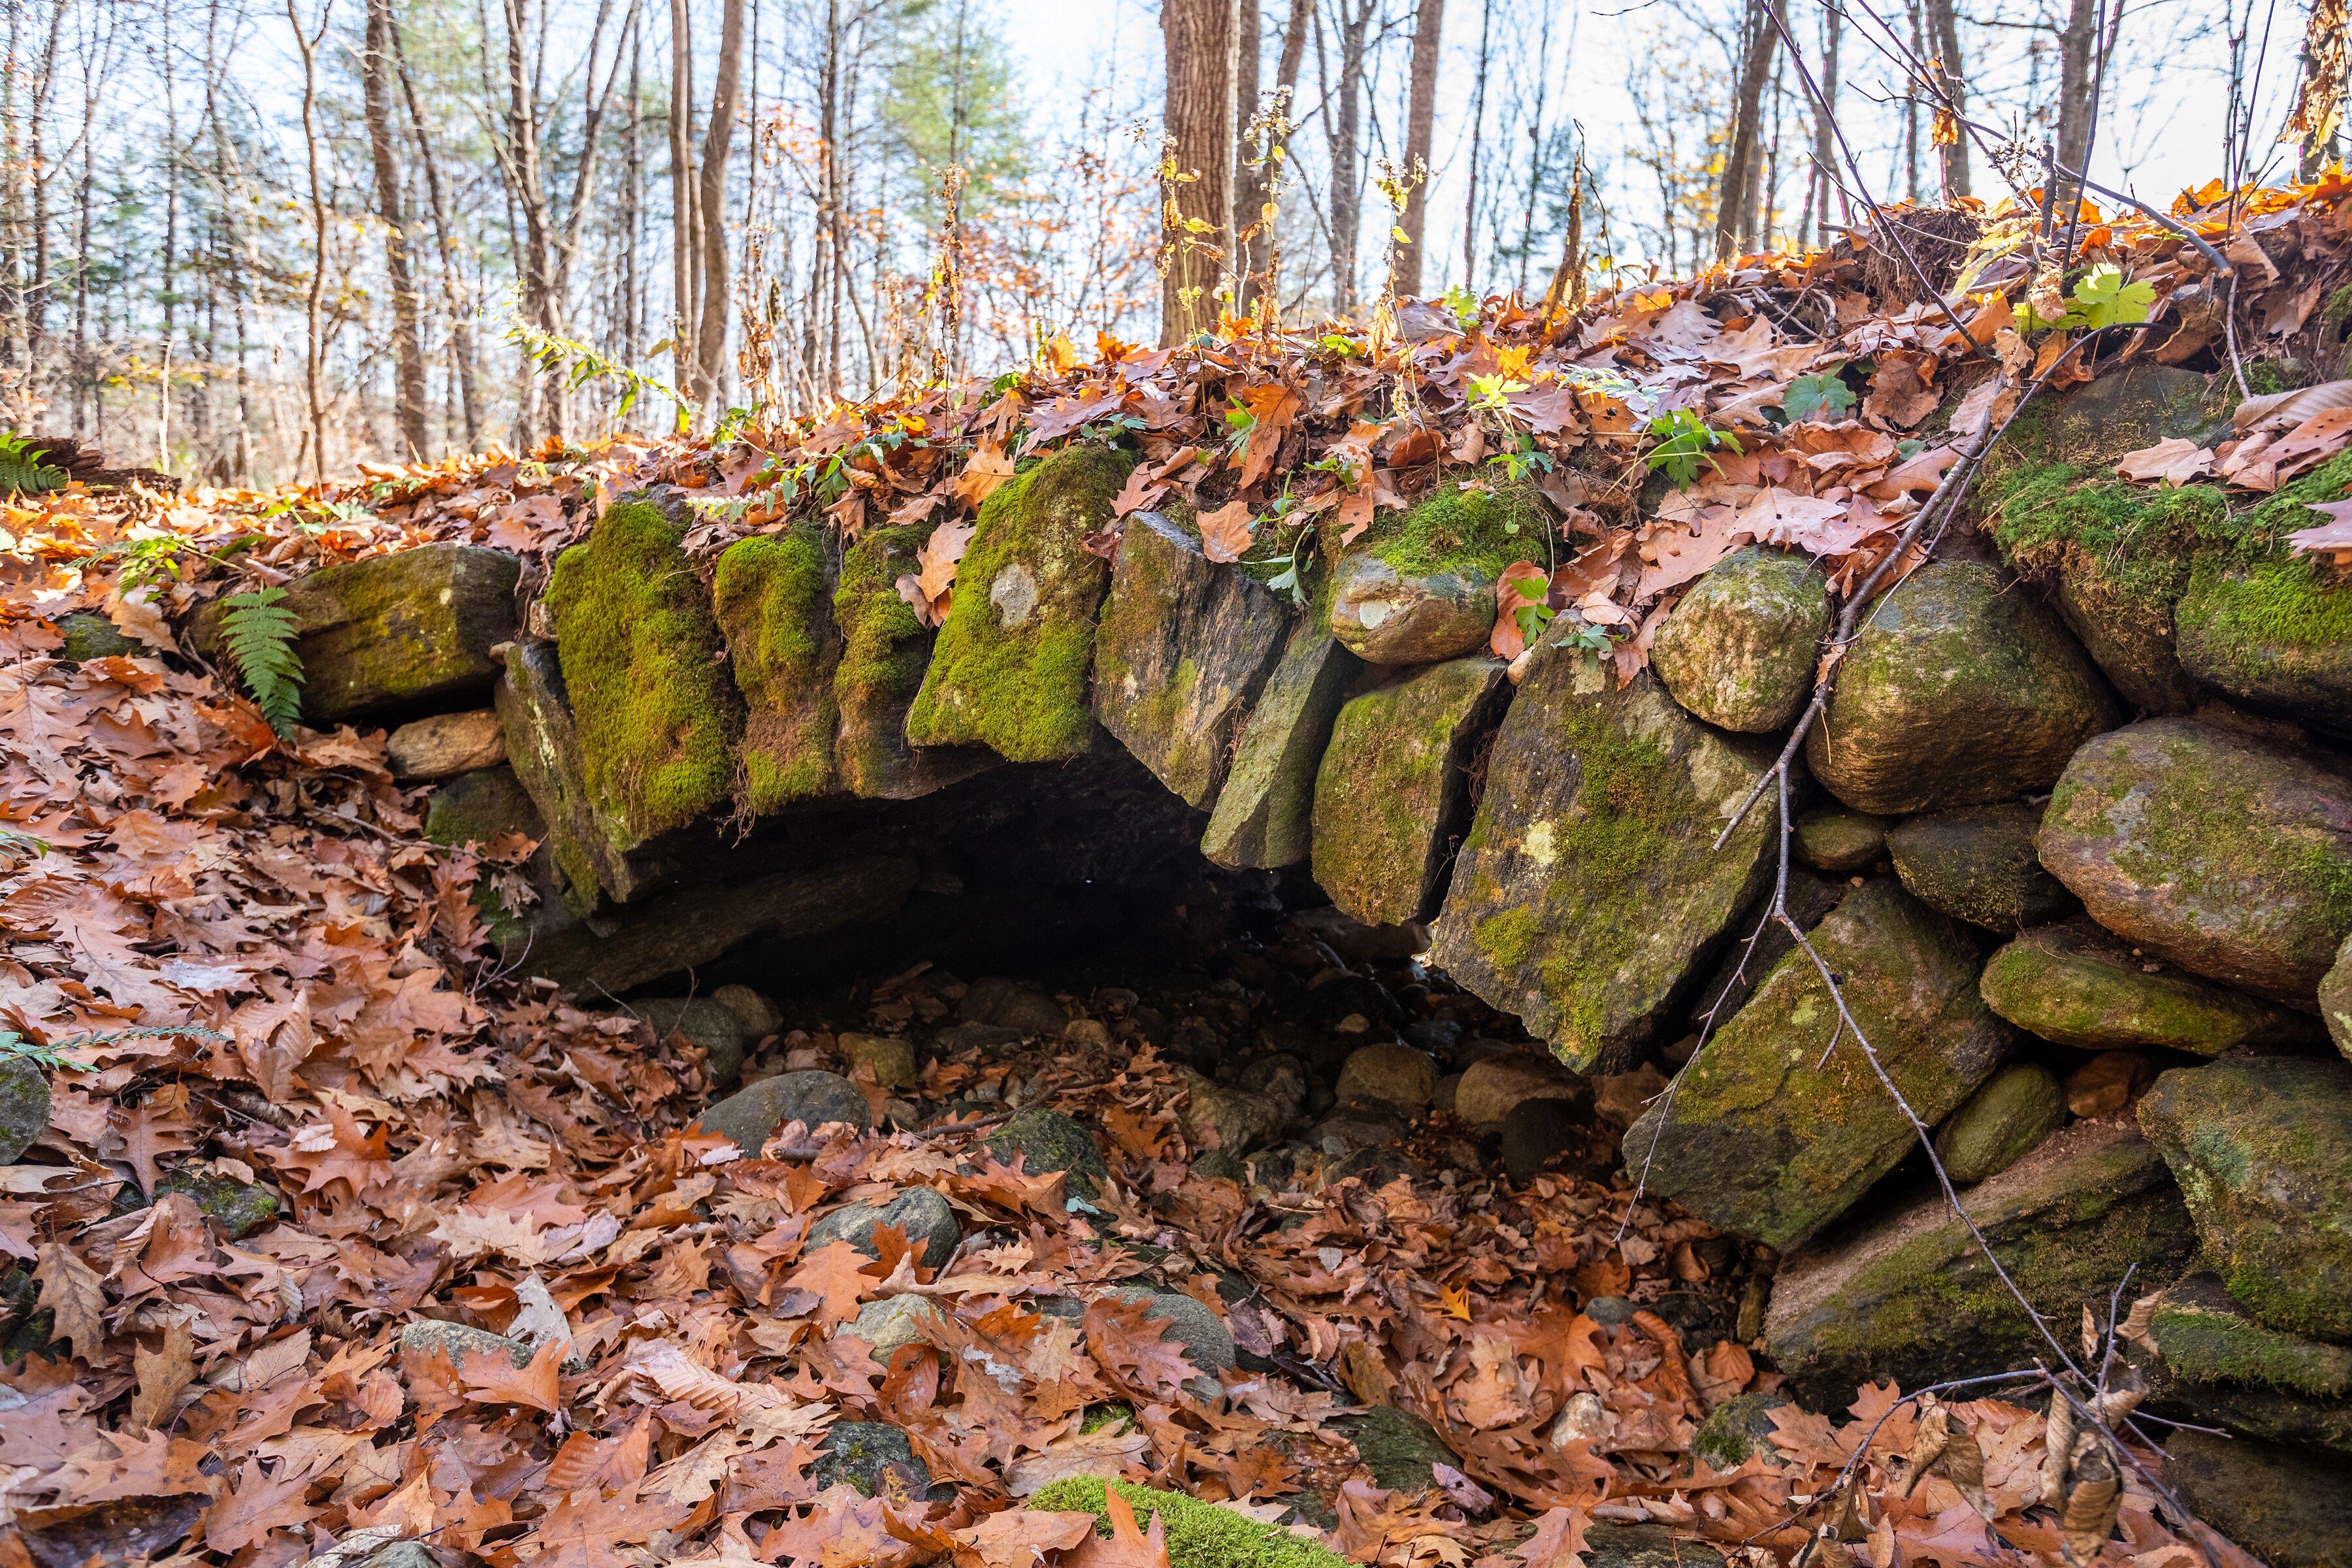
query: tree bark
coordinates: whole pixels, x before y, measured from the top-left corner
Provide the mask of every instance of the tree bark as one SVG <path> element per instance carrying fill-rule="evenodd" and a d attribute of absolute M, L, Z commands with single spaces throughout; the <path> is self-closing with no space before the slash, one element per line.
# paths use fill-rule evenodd
<path fill-rule="evenodd" d="M 385 227 L 385 261 L 392 296 L 396 382 L 396 424 L 410 458 L 424 458 L 428 453 L 425 372 L 408 229 L 393 132 L 390 94 L 392 0 L 367 0 L 365 41 L 361 61 L 365 114 L 373 159 L 378 213 Z"/>
<path fill-rule="evenodd" d="M 2347 61 L 2347 0 L 2314 0 L 2302 50 L 2304 74 L 2289 129 L 2296 133 L 2301 146 L 2300 178 L 2305 182 L 2313 181 L 2336 152 L 2341 121 Z"/>
<path fill-rule="evenodd" d="M 1263 292 L 1274 297 L 1279 309 L 1279 279 L 1273 276 L 1276 254 L 1273 216 L 1266 211 L 1274 181 L 1281 176 L 1287 156 L 1287 133 L 1277 134 L 1267 148 L 1248 147 L 1247 156 L 1265 160 L 1262 169 L 1240 168 L 1236 180 L 1244 194 L 1236 198 L 1236 234 L 1255 227 L 1244 245 L 1242 304 L 1245 310 L 1254 308 Z M 1291 0 L 1278 59 L 1273 94 L 1263 101 L 1278 108 L 1286 123 L 1292 124 L 1296 90 L 1314 0 Z M 1258 95 L 1254 87 L 1237 106 L 1244 117 L 1259 112 Z M 1255 62 L 1251 37 L 1244 36 L 1242 54 Z M 1255 15 L 1257 0 L 1243 0 L 1244 17 Z"/>
<path fill-rule="evenodd" d="M 1362 109 L 1362 85 L 1369 32 L 1379 0 L 1361 0 L 1351 15 L 1343 11 L 1337 124 L 1330 135 L 1330 237 L 1335 310 L 1343 315 L 1352 311 L 1357 304 L 1358 250 L 1362 211 L 1362 160 L 1360 145 Z"/>
<path fill-rule="evenodd" d="M 1740 33 L 1741 58 L 1732 127 L 1717 204 L 1715 258 L 1723 262 L 1753 245 L 1761 161 L 1760 103 L 1778 47 L 1778 33 L 1762 0 L 1748 0 Z"/>
<path fill-rule="evenodd" d="M 1813 163 L 1815 242 L 1826 246 L 1830 241 L 1830 205 L 1832 195 L 1843 195 L 1835 175 L 1834 119 L 1838 96 L 1843 12 L 1835 5 L 1825 7 L 1822 66 L 1820 77 L 1821 103 L 1817 109 L 1812 142 Z M 1841 205 L 1841 217 L 1852 217 Z"/>
<path fill-rule="evenodd" d="M 1463 279 L 1465 287 L 1476 289 L 1475 227 L 1481 171 L 1486 100 L 1491 61 L 1491 26 L 1494 0 L 1482 0 L 1480 34 L 1473 110 L 1464 224 Z"/>
<path fill-rule="evenodd" d="M 1935 73 L 1941 98 L 1935 138 L 1939 152 L 1945 200 L 1970 195 L 1969 142 L 1958 123 L 1944 123 L 1947 112 L 1956 121 L 1966 113 L 1966 76 L 1954 0 L 1926 0 L 1927 19 L 1936 50 Z"/>
<path fill-rule="evenodd" d="M 698 315 L 695 289 L 699 243 L 696 207 L 696 184 L 691 163 L 692 60 L 688 0 L 670 0 L 671 55 L 667 127 L 670 159 L 669 183 L 672 204 L 673 316 L 670 334 L 675 381 L 682 391 L 689 385 L 697 363 L 690 333 Z"/>
<path fill-rule="evenodd" d="M 1220 258 L 1229 251 L 1234 156 L 1238 135 L 1235 98 L 1237 34 L 1235 0 L 1163 0 L 1160 15 L 1165 62 L 1164 124 L 1168 151 L 1179 179 L 1166 191 L 1162 242 L 1167 266 L 1163 280 L 1160 342 L 1172 344 L 1188 332 L 1213 323 Z"/>
<path fill-rule="evenodd" d="M 1411 62 L 1404 167 L 1406 178 L 1412 179 L 1416 170 L 1426 171 L 1432 154 L 1436 88 L 1442 44 L 1444 0 L 1419 0 Z M 1424 239 L 1426 229 L 1428 182 L 1425 176 L 1411 186 L 1400 226 L 1407 237 L 1396 268 L 1396 289 L 1402 297 L 1418 297 L 1423 291 Z"/>
<path fill-rule="evenodd" d="M 481 423 L 476 350 L 471 323 L 473 313 L 461 297 L 459 267 L 448 205 L 405 54 L 396 16 L 393 17 L 389 33 L 394 62 L 401 86 L 419 163 L 424 172 L 439 256 L 444 306 L 450 317 L 453 371 L 457 385 L 467 451 L 479 450 Z"/>
<path fill-rule="evenodd" d="M 310 205 L 313 222 L 313 255 L 306 299 L 305 383 L 309 431 L 307 443 L 314 483 L 324 483 L 324 417 L 321 328 L 328 216 L 320 164 L 320 142 L 317 119 L 317 50 L 328 28 L 331 14 L 331 0 L 320 0 L 317 33 L 305 37 L 296 0 L 286 0 L 287 11 L 303 63 L 301 119 L 305 138 Z"/>
<path fill-rule="evenodd" d="M 730 303 L 730 265 L 724 220 L 726 176 L 740 86 L 744 25 L 744 0 L 725 0 L 712 100 L 700 159 L 697 200 L 702 251 L 698 293 L 699 313 L 692 396 L 698 404 L 710 405 L 719 392 L 723 377 L 728 309 Z"/>
<path fill-rule="evenodd" d="M 2095 0 L 2073 0 L 2066 26 L 2059 32 L 2061 71 L 2056 158 L 2063 167 L 2084 174 L 2093 122 L 2092 83 L 2095 40 Z"/>

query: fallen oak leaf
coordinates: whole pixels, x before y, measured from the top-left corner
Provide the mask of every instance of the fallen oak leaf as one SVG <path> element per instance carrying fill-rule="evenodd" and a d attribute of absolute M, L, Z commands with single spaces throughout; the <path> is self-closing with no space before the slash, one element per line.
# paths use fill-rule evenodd
<path fill-rule="evenodd" d="M 1097 1519 L 1091 1513 L 1055 1511 L 1012 1508 L 988 1517 L 977 1525 L 948 1532 L 959 1547 L 959 1562 L 969 1552 L 981 1568 L 1039 1568 L 1044 1553 L 1068 1551 L 1081 1545 L 1093 1532 Z"/>
<path fill-rule="evenodd" d="M 77 1358 L 95 1367 L 100 1362 L 104 1342 L 103 1314 L 105 1303 L 100 1276 L 63 1243 L 41 1243 L 33 1277 L 39 1290 L 38 1305 L 55 1311 L 53 1336 L 69 1342 Z"/>
<path fill-rule="evenodd" d="M 1530 1568 L 1584 1568 L 1588 1513 L 1582 1509 L 1554 1507 L 1538 1518 L 1534 1533 L 1514 1550 L 1510 1557 Z"/>
<path fill-rule="evenodd" d="M 2116 463 L 2116 476 L 2129 481 L 2182 485 L 2211 470 L 2215 454 L 2185 438 L 2172 437 L 2123 455 Z"/>
<path fill-rule="evenodd" d="M 1105 1517 L 1111 1532 L 1108 1537 L 1090 1531 L 1065 1562 L 1064 1568 L 1171 1568 L 1162 1518 L 1155 1510 L 1148 1533 L 1139 1529 L 1131 1506 L 1115 1487 L 1105 1487 Z"/>
<path fill-rule="evenodd" d="M 205 1546 L 223 1553 L 234 1553 L 266 1539 L 276 1530 L 295 1528 L 308 1522 L 318 1512 L 304 1500 L 313 1478 L 294 1473 L 296 1467 L 283 1460 L 277 1479 L 265 1475 L 257 1459 L 247 1458 L 232 1493 L 215 1503 L 204 1516 Z"/>
<path fill-rule="evenodd" d="M 460 1384 L 467 1397 L 476 1403 L 520 1405 L 552 1414 L 560 1413 L 560 1367 L 569 1345 L 552 1341 L 542 1344 L 525 1366 L 517 1369 L 507 1352 L 494 1349 L 465 1352 L 457 1368 Z"/>
<path fill-rule="evenodd" d="M 962 468 L 948 484 L 949 495 L 968 510 L 975 511 L 994 490 L 1015 476 L 1015 464 L 998 441 L 983 436 Z"/>
<path fill-rule="evenodd" d="M 1236 499 L 1216 510 L 1202 515 L 1199 520 L 1204 554 L 1210 561 L 1227 564 L 1241 559 L 1254 543 L 1255 515 L 1246 502 Z"/>

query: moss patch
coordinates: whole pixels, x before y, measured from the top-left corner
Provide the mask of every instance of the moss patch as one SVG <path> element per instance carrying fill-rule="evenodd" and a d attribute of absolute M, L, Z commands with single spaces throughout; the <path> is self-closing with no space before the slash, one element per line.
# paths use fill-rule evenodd
<path fill-rule="evenodd" d="M 2167 1370 L 2188 1381 L 2266 1387 L 2320 1399 L 2352 1399 L 2352 1349 L 2312 1341 L 2263 1327 L 2240 1308 L 2213 1276 L 2198 1273 L 2168 1290 L 2158 1303 L 2149 1326 Z"/>
<path fill-rule="evenodd" d="M 1497 484 L 1492 490 L 1459 489 L 1453 480 L 1441 480 L 1430 494 L 1401 512 L 1388 512 L 1367 531 L 1360 543 L 1404 577 L 1475 568 L 1491 581 L 1517 561 L 1544 562 L 1549 556 L 1549 514 L 1531 484 Z M 1326 550 L 1336 554 L 1337 531 L 1327 532 Z"/>
<path fill-rule="evenodd" d="M 1108 521 L 1131 460 L 1106 447 L 1081 444 L 1054 454 L 998 489 L 982 507 L 976 531 L 961 563 L 954 596 L 928 673 L 908 713 L 907 736 L 917 744 L 983 744 L 1016 763 L 1063 760 L 1083 753 L 1090 742 L 1094 718 L 1087 698 L 1097 613 L 1109 565 L 1083 549 L 1084 537 Z"/>
<path fill-rule="evenodd" d="M 1154 1516 L 1160 1521 L 1171 1568 L 1346 1568 L 1346 1560 L 1280 1526 L 1263 1523 L 1232 1509 L 1200 1501 L 1181 1494 L 1089 1477 L 1073 1477 L 1047 1485 L 1028 1500 L 1028 1507 L 1044 1511 L 1092 1512 L 1103 1519 L 1097 1534 L 1110 1535 L 1105 1493 L 1112 1489 L 1130 1506 L 1139 1528 L 1148 1532 Z"/>
<path fill-rule="evenodd" d="M 547 595 L 592 803 L 623 850 L 709 812 L 727 799 L 733 773 L 729 739 L 740 723 L 739 700 L 718 661 L 720 640 L 704 589 L 683 554 L 680 531 L 649 501 L 615 506 L 598 521 L 586 542 L 566 550 L 558 559 Z"/>
<path fill-rule="evenodd" d="M 750 537 L 730 547 L 717 561 L 712 589 L 715 616 L 727 639 L 734 680 L 744 700 L 747 716 L 740 752 L 742 804 L 756 815 L 826 792 L 834 784 L 833 740 L 837 714 L 835 678 L 840 646 L 834 626 L 824 542 L 815 527 L 803 527 L 787 533 Z"/>

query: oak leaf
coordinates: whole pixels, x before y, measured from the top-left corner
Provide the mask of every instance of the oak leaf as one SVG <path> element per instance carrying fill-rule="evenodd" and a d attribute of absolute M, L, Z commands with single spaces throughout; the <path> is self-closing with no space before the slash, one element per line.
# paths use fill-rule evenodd
<path fill-rule="evenodd" d="M 38 1304 L 55 1312 L 53 1335 L 70 1343 L 77 1357 L 94 1367 L 100 1360 L 104 1341 L 103 1315 L 105 1305 L 100 1276 L 63 1243 L 42 1243 L 38 1248 L 33 1278 L 39 1290 Z"/>
<path fill-rule="evenodd" d="M 233 1553 L 267 1538 L 275 1530 L 299 1527 L 317 1513 L 304 1500 L 311 1483 L 310 1477 L 293 1473 L 293 1465 L 282 1463 L 278 1478 L 265 1476 L 258 1461 L 248 1458 L 237 1478 L 234 1492 L 214 1504 L 204 1518 L 205 1546 L 223 1553 Z"/>
<path fill-rule="evenodd" d="M 560 1412 L 560 1367 L 567 1346 L 551 1341 L 541 1345 L 527 1364 L 518 1369 L 506 1351 L 491 1349 L 465 1353 L 458 1370 L 460 1384 L 467 1397 L 478 1403 L 521 1405 L 552 1414 Z"/>
<path fill-rule="evenodd" d="M 151 1428 L 163 1425 L 180 1395 L 194 1379 L 192 1331 L 186 1319 L 176 1319 L 165 1324 L 162 1345 L 152 1352 L 143 1345 L 134 1345 L 133 1359 L 136 1384 L 130 1413 L 133 1428 Z"/>
<path fill-rule="evenodd" d="M 960 1548 L 959 1560 L 967 1550 L 979 1568 L 1036 1568 L 1046 1552 L 1066 1552 L 1081 1544 L 1093 1532 L 1097 1519 L 1091 1513 L 1050 1511 L 1014 1508 L 990 1516 L 977 1525 L 950 1532 Z"/>
<path fill-rule="evenodd" d="M 1240 560 L 1254 544 L 1255 514 L 1247 503 L 1237 499 L 1213 511 L 1202 514 L 1199 520 L 1204 553 L 1210 561 L 1226 564 Z"/>
<path fill-rule="evenodd" d="M 1148 1532 L 1139 1530 L 1131 1506 L 1116 1488 L 1105 1488 L 1105 1513 L 1111 1533 L 1107 1537 L 1090 1532 L 1065 1562 L 1065 1568 L 1171 1568 L 1162 1520 L 1155 1511 Z"/>

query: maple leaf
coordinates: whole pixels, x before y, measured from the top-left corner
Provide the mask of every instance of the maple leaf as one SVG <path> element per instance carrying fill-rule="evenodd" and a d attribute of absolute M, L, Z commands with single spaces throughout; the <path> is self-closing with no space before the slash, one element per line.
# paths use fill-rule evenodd
<path fill-rule="evenodd" d="M 1588 1549 L 1585 1535 L 1589 1516 L 1583 1509 L 1553 1508 L 1537 1518 L 1535 1531 L 1514 1550 L 1512 1556 L 1531 1568 L 1583 1568 L 1583 1552 Z"/>
<path fill-rule="evenodd" d="M 1255 514 L 1247 503 L 1238 499 L 1215 510 L 1199 517 L 1204 555 L 1213 562 L 1228 563 L 1240 560 L 1254 544 Z"/>
<path fill-rule="evenodd" d="M 38 1304 L 55 1311 L 53 1335 L 70 1343 L 76 1357 L 94 1366 L 100 1362 L 104 1341 L 103 1315 L 105 1305 L 100 1276 L 64 1243 L 44 1243 L 39 1247 L 33 1278 L 39 1289 Z"/>
<path fill-rule="evenodd" d="M 1131 1505 L 1115 1488 L 1105 1487 L 1105 1518 L 1110 1529 L 1109 1536 L 1089 1533 L 1065 1563 L 1065 1568 L 1171 1568 L 1162 1520 L 1155 1510 L 1149 1533 L 1139 1530 Z"/>

